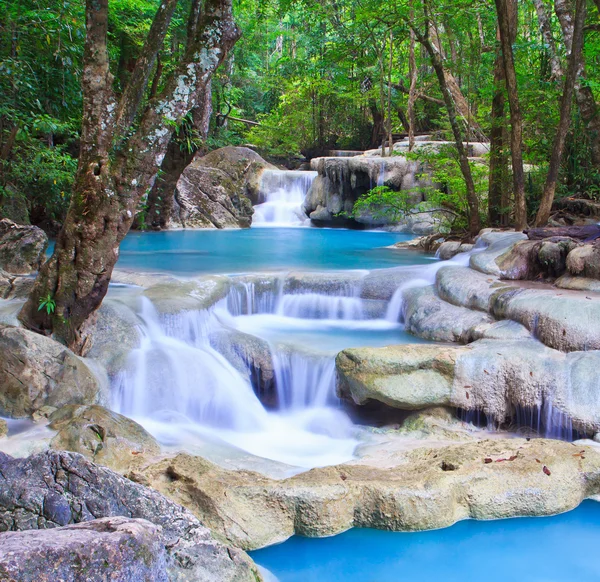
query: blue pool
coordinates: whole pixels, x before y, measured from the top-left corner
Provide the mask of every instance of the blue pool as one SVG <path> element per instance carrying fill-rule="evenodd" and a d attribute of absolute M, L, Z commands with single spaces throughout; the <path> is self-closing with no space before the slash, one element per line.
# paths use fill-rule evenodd
<path fill-rule="evenodd" d="M 244 230 L 190 230 L 144 233 L 131 232 L 121 245 L 121 253 L 117 268 L 156 271 L 167 271 L 180 274 L 215 273 L 239 273 L 257 271 L 348 269 L 372 269 L 423 263 L 431 260 L 420 253 L 384 248 L 397 242 L 413 238 L 412 236 L 392 233 L 310 228 L 255 228 Z"/>
<path fill-rule="evenodd" d="M 595 582 L 600 580 L 600 560 L 597 553 L 600 546 L 600 503 L 586 501 L 576 510 L 558 516 L 542 518 L 525 518 L 483 522 L 470 520 L 461 522 L 449 528 L 429 532 L 405 533 L 355 529 L 334 537 L 319 539 L 295 537 L 282 544 L 250 553 L 253 559 L 268 570 L 281 582 L 475 582 Z"/>

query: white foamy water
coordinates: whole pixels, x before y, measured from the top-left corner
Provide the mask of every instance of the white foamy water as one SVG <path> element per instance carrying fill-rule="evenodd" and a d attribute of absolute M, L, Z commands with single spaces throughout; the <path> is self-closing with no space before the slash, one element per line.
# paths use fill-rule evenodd
<path fill-rule="evenodd" d="M 220 354 L 208 344 L 208 329 L 218 324 L 210 312 L 187 312 L 161 319 L 148 299 L 142 298 L 139 313 L 143 338 L 140 347 L 131 353 L 126 370 L 119 375 L 114 392 L 114 407 L 118 412 L 133 418 L 147 428 L 161 443 L 170 446 L 187 446 L 196 439 L 212 438 L 223 441 L 258 456 L 300 467 L 312 467 L 339 463 L 350 459 L 356 446 L 352 424 L 342 412 L 327 406 L 327 390 L 318 386 L 317 378 L 329 387 L 330 382 L 318 367 L 306 365 L 306 371 L 312 375 L 303 381 L 300 374 L 294 373 L 292 383 L 286 385 L 290 362 L 281 364 L 280 388 L 289 395 L 300 394 L 301 384 L 315 392 L 296 405 L 293 395 L 285 398 L 290 403 L 277 412 L 268 412 L 256 396 L 249 381 Z"/>
<path fill-rule="evenodd" d="M 318 172 L 307 171 L 265 170 L 262 175 L 260 189 L 263 202 L 255 206 L 252 222 L 253 226 L 300 226 L 306 223 L 308 218 L 302 209 L 302 205 L 309 189 Z"/>

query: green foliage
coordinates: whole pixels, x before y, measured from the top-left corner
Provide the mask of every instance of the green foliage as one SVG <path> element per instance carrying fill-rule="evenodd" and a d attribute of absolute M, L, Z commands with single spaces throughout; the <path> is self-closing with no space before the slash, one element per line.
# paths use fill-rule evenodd
<path fill-rule="evenodd" d="M 40 298 L 39 303 L 38 311 L 41 311 L 45 309 L 48 315 L 52 315 L 55 311 L 56 307 L 56 303 L 52 295 L 49 293 L 45 296 Z"/>
<path fill-rule="evenodd" d="M 355 204 L 351 216 L 357 218 L 365 214 L 370 214 L 376 219 L 383 219 L 390 222 L 396 222 L 410 214 L 418 214 L 426 211 L 439 210 L 454 231 L 466 231 L 468 226 L 469 208 L 467 203 L 465 182 L 458 162 L 455 148 L 447 146 L 436 150 L 429 148 L 419 148 L 413 152 L 405 155 L 408 159 L 419 163 L 421 170 L 417 177 L 422 184 L 431 181 L 431 186 L 420 186 L 410 190 L 396 191 L 386 186 L 377 186 L 359 198 Z M 480 163 L 471 162 L 471 170 L 480 204 L 482 222 L 485 222 L 485 204 L 487 196 L 488 178 L 487 167 Z M 410 201 L 424 196 L 428 203 L 416 205 Z"/>

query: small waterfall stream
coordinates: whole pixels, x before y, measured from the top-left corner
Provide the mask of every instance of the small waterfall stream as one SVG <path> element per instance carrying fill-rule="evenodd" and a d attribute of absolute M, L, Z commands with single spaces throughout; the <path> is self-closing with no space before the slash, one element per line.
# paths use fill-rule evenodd
<path fill-rule="evenodd" d="M 308 220 L 302 209 L 302 204 L 313 181 L 317 177 L 317 172 L 308 171 L 265 170 L 262 175 L 260 189 L 263 202 L 254 207 L 253 226 L 300 226 Z"/>

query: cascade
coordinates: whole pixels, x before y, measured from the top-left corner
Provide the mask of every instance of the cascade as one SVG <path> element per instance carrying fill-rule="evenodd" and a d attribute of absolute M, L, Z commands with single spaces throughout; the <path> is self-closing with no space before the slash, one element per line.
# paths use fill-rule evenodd
<path fill-rule="evenodd" d="M 308 219 L 302 209 L 302 204 L 313 181 L 317 177 L 317 172 L 308 171 L 265 170 L 261 177 L 260 191 L 263 202 L 254 207 L 253 226 L 300 226 Z"/>
<path fill-rule="evenodd" d="M 277 368 L 285 405 L 277 412 L 268 412 L 254 393 L 248 377 L 243 375 L 208 343 L 209 331 L 222 324 L 212 311 L 192 311 L 161 317 L 147 298 L 142 297 L 138 313 L 142 335 L 141 345 L 131 352 L 126 369 L 116 378 L 113 388 L 113 408 L 120 413 L 135 419 L 165 445 L 180 446 L 208 439 L 223 441 L 252 454 L 299 467 L 312 467 L 339 463 L 351 458 L 356 445 L 352 424 L 343 412 L 331 406 L 330 390 L 335 370 L 329 362 L 303 360 L 301 355 L 293 355 L 288 359 L 276 353 Z M 304 375 L 295 371 L 296 366 L 305 370 Z M 302 390 L 308 396 L 298 397 Z"/>

